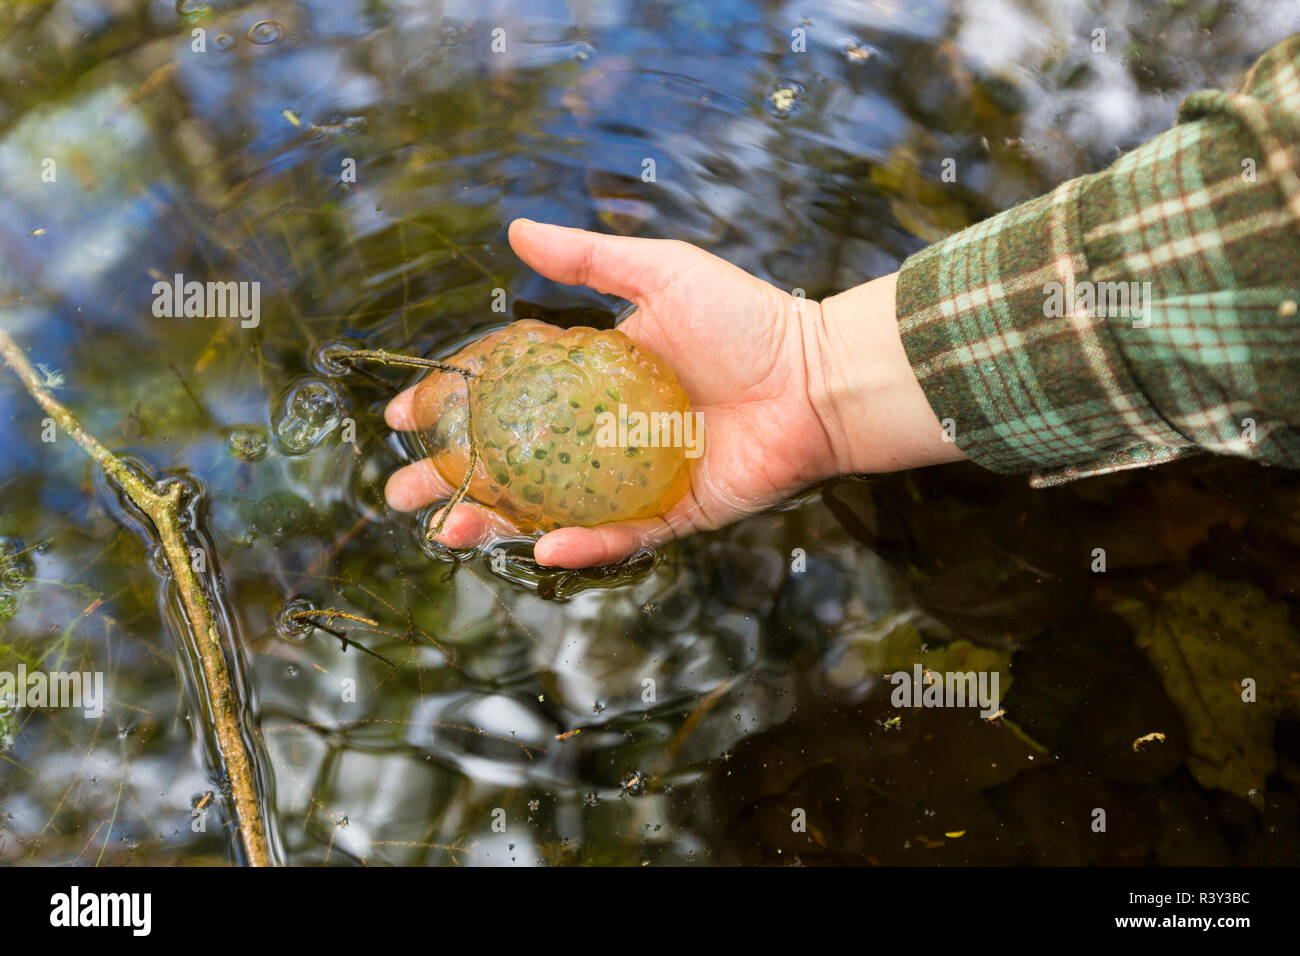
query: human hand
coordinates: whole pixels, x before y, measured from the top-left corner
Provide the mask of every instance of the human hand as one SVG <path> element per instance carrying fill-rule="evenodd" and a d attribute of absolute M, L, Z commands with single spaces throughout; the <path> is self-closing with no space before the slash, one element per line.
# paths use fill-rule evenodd
<path fill-rule="evenodd" d="M 610 236 L 516 219 L 508 233 L 516 254 L 543 275 L 566 284 L 581 284 L 631 300 L 638 308 L 618 329 L 670 364 L 703 424 L 705 453 L 690 463 L 691 486 L 685 497 L 661 517 L 552 531 L 538 539 L 533 553 L 540 564 L 572 568 L 606 564 L 695 531 L 715 528 L 784 500 L 800 488 L 836 473 L 836 456 L 811 400 L 804 342 L 808 326 L 820 320 L 820 304 L 792 296 L 703 250 L 683 242 Z M 454 492 L 427 458 L 398 470 L 387 483 L 386 498 L 397 510 L 416 510 Z M 504 517 L 469 501 L 458 505 L 444 524 L 438 541 L 451 548 L 474 547 L 496 535 L 516 532 Z M 394 398 L 386 410 L 386 422 L 395 429 L 427 428 L 431 423 L 416 421 L 411 388 Z"/>

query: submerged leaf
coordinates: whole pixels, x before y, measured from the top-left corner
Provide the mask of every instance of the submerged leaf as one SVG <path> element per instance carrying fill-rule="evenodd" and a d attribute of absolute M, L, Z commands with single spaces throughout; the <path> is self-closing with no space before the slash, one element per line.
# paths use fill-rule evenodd
<path fill-rule="evenodd" d="M 928 670 L 942 674 L 958 672 L 999 673 L 999 692 L 1005 694 L 1012 682 L 1011 666 L 1012 650 L 981 646 L 965 640 L 955 640 L 947 644 L 927 649 L 923 656 L 924 665 Z"/>
<path fill-rule="evenodd" d="M 1154 663 L 1165 689 L 1183 716 L 1188 735 L 1188 767 L 1202 785 L 1235 793 L 1262 807 L 1264 782 L 1277 765 L 1272 736 L 1276 718 L 1300 716 L 1300 686 L 1294 677 L 1300 670 L 1300 636 L 1290 622 L 1287 605 L 1271 601 L 1256 587 L 1199 574 L 1163 593 L 1155 604 L 1131 598 L 1120 599 L 1114 606 L 1135 628 L 1137 641 Z"/>

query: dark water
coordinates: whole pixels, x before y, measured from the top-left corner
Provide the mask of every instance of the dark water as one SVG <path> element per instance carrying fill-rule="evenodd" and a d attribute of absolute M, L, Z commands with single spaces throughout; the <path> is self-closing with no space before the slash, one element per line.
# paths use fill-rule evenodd
<path fill-rule="evenodd" d="M 11 4 L 0 11 L 0 323 L 60 384 L 55 394 L 106 444 L 151 474 L 187 483 L 193 536 L 214 557 L 205 579 L 248 700 L 245 714 L 275 858 L 292 863 L 1293 863 L 1300 848 L 1300 642 L 1294 621 L 1300 584 L 1300 485 L 1293 474 L 1214 460 L 1043 492 L 966 467 L 836 483 L 790 505 L 605 574 L 557 575 L 530 565 L 526 546 L 456 562 L 421 547 L 415 519 L 385 509 L 382 482 L 407 454 L 379 413 L 404 376 L 330 378 L 312 356 L 332 339 L 425 354 L 496 321 L 494 290 L 504 288 L 510 316 L 610 325 L 620 303 L 540 280 L 509 253 L 504 224 L 516 216 L 695 242 L 784 287 L 822 296 L 889 271 L 922 245 L 1106 162 L 1169 124 L 1188 91 L 1234 84 L 1257 55 L 1300 24 L 1300 3 L 887 0 L 817 3 L 96 2 Z M 42 441 L 43 415 L 5 368 L 0 370 L 0 669 L 103 671 L 109 700 L 104 713 L 0 707 L 0 860 L 16 863 L 188 863 L 243 860 L 207 722 L 192 647 L 152 535 L 70 440 Z M 915 664 L 1000 673 L 1006 716 L 989 723 L 970 710 L 895 710 L 882 674 Z M 260 320 L 154 317 L 154 283 L 180 273 L 188 279 L 260 282 Z M 377 624 L 334 623 L 349 639 L 283 626 L 286 606 L 341 610 Z M 1259 681 L 1259 702 L 1232 707 L 1247 676 Z M 939 177 L 947 158 L 957 160 L 957 184 Z M 1091 50 L 1095 29 L 1106 29 L 1107 54 Z"/>

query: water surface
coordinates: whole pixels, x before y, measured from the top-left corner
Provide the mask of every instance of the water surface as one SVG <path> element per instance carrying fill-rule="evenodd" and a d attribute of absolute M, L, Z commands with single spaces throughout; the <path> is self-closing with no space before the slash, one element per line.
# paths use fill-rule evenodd
<path fill-rule="evenodd" d="M 607 231 L 690 240 L 783 287 L 819 297 L 888 272 L 921 246 L 1108 161 L 1169 125 L 1183 96 L 1205 85 L 1233 86 L 1257 55 L 1300 25 L 1300 4 L 886 0 L 823 2 L 78 2 L 10 4 L 0 15 L 0 322 L 60 385 L 55 393 L 103 442 L 154 476 L 187 483 L 193 536 L 213 557 L 204 577 L 237 667 L 275 858 L 294 864 L 835 863 L 1264 863 L 1296 860 L 1300 751 L 1294 708 L 1300 500 L 1293 474 L 1210 460 L 1040 492 L 967 466 L 832 484 L 784 507 L 601 574 L 559 575 L 531 565 L 526 546 L 455 561 L 420 544 L 416 519 L 386 510 L 382 482 L 410 451 L 383 427 L 381 407 L 407 375 L 331 378 L 313 356 L 329 340 L 426 354 L 511 316 L 610 326 L 621 303 L 541 280 L 509 253 L 504 226 L 518 215 Z M 0 711 L 0 860 L 12 863 L 204 863 L 242 860 L 188 636 L 152 534 L 67 437 L 42 441 L 43 416 L 6 369 L 0 376 L 0 668 L 103 671 L 110 701 L 99 719 L 64 710 Z M 1160 649 L 1233 642 L 1277 693 L 1241 726 L 1188 719 Z M 990 724 L 969 711 L 895 710 L 882 674 L 920 661 L 999 671 L 1006 717 Z M 260 320 L 155 317 L 153 285 L 175 277 L 261 283 Z M 347 638 L 284 624 L 285 608 L 335 609 L 377 622 L 375 629 L 334 621 Z M 1206 770 L 1204 736 L 1231 755 Z M 1109 555 L 1105 576 L 1091 570 L 1095 547 Z M 1155 731 L 1167 739 L 1136 751 L 1132 741 Z M 1194 658 L 1192 685 L 1217 664 Z"/>

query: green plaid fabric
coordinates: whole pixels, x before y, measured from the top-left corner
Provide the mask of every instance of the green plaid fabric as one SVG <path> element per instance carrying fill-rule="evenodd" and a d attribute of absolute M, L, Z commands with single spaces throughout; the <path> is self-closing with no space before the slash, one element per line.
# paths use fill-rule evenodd
<path fill-rule="evenodd" d="M 1097 174 L 1081 177 L 937 243 L 908 259 L 900 272 L 896 305 L 905 348 L 931 406 L 972 460 L 998 472 L 1032 472 L 1031 482 L 1043 486 L 1208 451 L 1300 468 L 1300 176 L 1300 34 L 1279 44 L 1256 63 L 1238 95 L 1206 90 L 1185 100 L 1175 126 Z"/>

